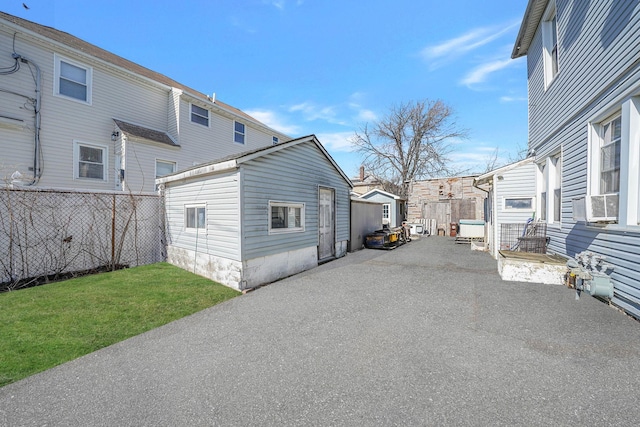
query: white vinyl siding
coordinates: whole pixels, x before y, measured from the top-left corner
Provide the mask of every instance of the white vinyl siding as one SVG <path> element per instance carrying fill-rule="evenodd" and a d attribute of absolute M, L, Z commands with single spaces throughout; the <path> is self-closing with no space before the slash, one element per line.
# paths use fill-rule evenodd
<path fill-rule="evenodd" d="M 91 104 L 91 99 L 92 77 L 93 73 L 92 68 L 71 60 L 54 55 L 55 66 L 54 87 L 55 95 Z"/>
<path fill-rule="evenodd" d="M 107 181 L 108 149 L 106 146 L 86 143 L 78 141 L 74 141 L 74 178 L 80 179 Z"/>

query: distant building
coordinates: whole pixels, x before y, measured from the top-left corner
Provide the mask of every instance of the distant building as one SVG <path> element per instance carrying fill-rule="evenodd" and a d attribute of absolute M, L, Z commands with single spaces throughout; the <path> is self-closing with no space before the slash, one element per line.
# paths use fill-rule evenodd
<path fill-rule="evenodd" d="M 468 176 L 432 179 L 411 182 L 409 186 L 409 194 L 407 206 L 407 221 L 411 223 L 418 222 L 422 219 L 436 219 L 438 229 L 449 231 L 450 223 L 458 223 L 460 219 L 484 219 L 484 204 L 487 193 L 473 186 L 475 176 Z"/>

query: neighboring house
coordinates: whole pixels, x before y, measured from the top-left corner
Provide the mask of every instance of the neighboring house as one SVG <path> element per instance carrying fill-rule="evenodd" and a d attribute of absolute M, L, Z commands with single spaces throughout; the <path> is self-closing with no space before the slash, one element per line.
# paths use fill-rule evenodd
<path fill-rule="evenodd" d="M 640 4 L 636 1 L 603 0 L 599 1 L 529 0 L 512 54 L 512 58 L 527 56 L 529 107 L 529 151 L 535 154 L 537 169 L 537 210 L 548 224 L 547 234 L 551 237 L 549 251 L 572 257 L 584 251 L 603 256 L 614 270 L 607 270 L 614 287 L 613 303 L 636 317 L 640 317 L 640 63 Z"/>
<path fill-rule="evenodd" d="M 352 186 L 348 178 L 315 137 L 313 135 L 221 159 L 157 179 L 156 182 L 164 193 L 167 219 L 167 260 L 171 263 L 240 290 L 251 288 L 312 268 L 320 262 L 345 255 L 349 238 L 350 193 Z"/>
<path fill-rule="evenodd" d="M 436 220 L 438 229 L 449 234 L 450 223 L 458 223 L 460 219 L 480 220 L 484 219 L 484 201 L 487 193 L 473 186 L 476 175 L 445 178 L 440 178 L 411 182 L 409 186 L 409 194 L 407 206 L 408 223 L 418 223 L 425 219 Z"/>
<path fill-rule="evenodd" d="M 353 184 L 353 192 L 359 196 L 364 194 L 374 189 L 378 188 L 382 188 L 382 182 L 378 178 L 373 175 L 365 173 L 365 166 L 360 166 L 359 175 L 350 179 Z"/>
<path fill-rule="evenodd" d="M 536 166 L 532 158 L 528 158 L 486 173 L 475 178 L 474 185 L 483 190 L 487 191 L 487 205 L 485 222 L 486 226 L 485 233 L 487 248 L 494 258 L 498 256 L 498 250 L 512 249 L 504 246 L 500 240 L 501 224 L 526 224 L 528 219 L 536 217 Z"/>
<path fill-rule="evenodd" d="M 0 153 L 0 179 L 18 185 L 96 190 L 153 191 L 156 177 L 194 166 L 206 159 L 217 158 L 289 140 L 287 136 L 268 127 L 241 111 L 175 81 L 61 31 L 0 12 Z"/>
<path fill-rule="evenodd" d="M 406 201 L 399 196 L 379 189 L 373 189 L 362 195 L 358 198 L 375 202 L 382 204 L 382 224 L 391 227 L 399 227 L 405 219 L 405 213 Z"/>

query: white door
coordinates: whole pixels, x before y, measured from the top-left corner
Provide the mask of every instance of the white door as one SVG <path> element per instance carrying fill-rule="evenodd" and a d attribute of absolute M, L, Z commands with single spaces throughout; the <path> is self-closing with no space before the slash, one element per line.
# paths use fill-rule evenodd
<path fill-rule="evenodd" d="M 335 226 L 334 203 L 334 190 L 330 189 L 320 188 L 319 193 L 319 241 L 318 258 L 321 260 L 335 256 Z"/>

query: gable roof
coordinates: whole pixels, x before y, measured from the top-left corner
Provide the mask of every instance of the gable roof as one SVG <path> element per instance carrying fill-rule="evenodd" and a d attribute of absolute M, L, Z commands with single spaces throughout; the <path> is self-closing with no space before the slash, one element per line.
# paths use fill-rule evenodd
<path fill-rule="evenodd" d="M 322 145 L 314 134 L 280 143 L 228 156 L 209 162 L 205 163 L 156 179 L 156 184 L 162 184 L 198 176 L 211 174 L 238 168 L 241 164 L 269 154 L 287 149 L 294 146 L 306 143 L 311 143 L 315 145 L 347 183 L 353 189 L 353 184 L 331 156 Z"/>
<path fill-rule="evenodd" d="M 367 197 L 376 193 L 386 196 L 395 200 L 403 200 L 400 196 L 384 191 L 380 189 L 373 189 L 359 196 L 359 198 L 367 198 Z"/>
<path fill-rule="evenodd" d="M 268 127 L 256 119 L 242 111 L 230 105 L 220 101 L 180 83 L 162 74 L 142 66 L 119 56 L 85 41 L 68 33 L 21 18 L 0 11 L 0 19 L 20 27 L 28 32 L 48 39 L 72 49 L 105 62 L 111 65 L 159 83 L 165 86 L 177 88 L 185 92 L 194 97 L 244 118 L 262 126 Z"/>
<path fill-rule="evenodd" d="M 477 187 L 479 185 L 487 184 L 492 180 L 494 176 L 505 173 L 520 166 L 533 162 L 534 157 L 529 157 L 524 159 L 504 166 L 493 170 L 481 175 L 474 179 L 473 185 Z"/>
<path fill-rule="evenodd" d="M 512 53 L 511 58 L 514 59 L 527 55 L 530 45 L 545 11 L 547 7 L 549 0 L 529 0 L 527 6 L 515 44 Z"/>

